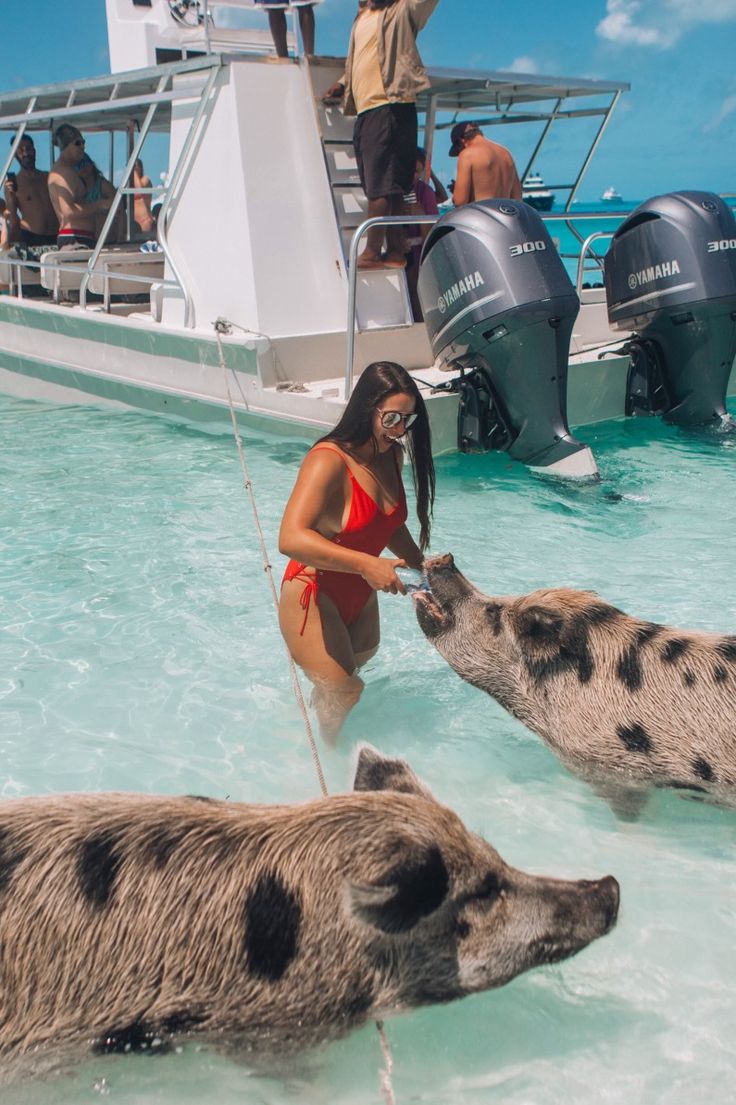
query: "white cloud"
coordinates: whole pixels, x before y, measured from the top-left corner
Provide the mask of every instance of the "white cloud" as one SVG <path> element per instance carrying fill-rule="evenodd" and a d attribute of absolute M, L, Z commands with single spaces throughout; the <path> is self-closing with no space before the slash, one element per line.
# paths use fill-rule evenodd
<path fill-rule="evenodd" d="M 521 56 L 514 59 L 511 64 L 507 67 L 507 71 L 530 74 L 536 74 L 540 71 L 537 63 L 531 56 Z"/>
<path fill-rule="evenodd" d="M 596 28 L 597 36 L 620 45 L 628 45 L 666 49 L 672 46 L 684 35 L 699 24 L 725 23 L 736 21 L 736 0 L 703 0 L 699 5 L 690 0 L 607 0 L 607 14 Z"/>

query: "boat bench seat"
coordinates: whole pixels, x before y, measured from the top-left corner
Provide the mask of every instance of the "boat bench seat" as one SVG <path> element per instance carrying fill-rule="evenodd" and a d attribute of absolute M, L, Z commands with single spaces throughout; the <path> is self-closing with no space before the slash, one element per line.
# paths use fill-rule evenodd
<path fill-rule="evenodd" d="M 41 276 L 38 268 L 30 267 L 12 248 L 0 250 L 0 284 L 9 284 L 12 294 L 17 294 L 17 287 L 20 282 L 25 287 L 31 285 L 39 286 L 41 282 Z"/>
<path fill-rule="evenodd" d="M 144 253 L 137 251 L 117 254 L 101 255 L 89 283 L 89 290 L 98 294 L 116 295 L 150 293 L 151 284 L 131 279 L 125 277 L 144 277 L 147 281 L 160 280 L 164 275 L 164 253 Z"/>
<path fill-rule="evenodd" d="M 125 279 L 125 275 L 146 277 L 152 279 L 163 278 L 164 266 L 163 253 L 144 253 L 139 250 L 128 250 L 121 248 L 101 251 L 88 284 L 88 291 L 107 298 L 111 295 L 144 294 L 149 293 L 150 285 L 136 280 Z M 85 249 L 50 252 L 43 254 L 41 259 L 44 266 L 41 276 L 41 284 L 53 293 L 55 300 L 62 291 L 79 290 L 93 251 Z"/>

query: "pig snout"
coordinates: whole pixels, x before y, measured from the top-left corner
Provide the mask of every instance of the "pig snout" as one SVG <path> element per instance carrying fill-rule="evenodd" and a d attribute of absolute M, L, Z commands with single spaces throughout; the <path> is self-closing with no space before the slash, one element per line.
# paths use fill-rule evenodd
<path fill-rule="evenodd" d="M 429 558 L 424 561 L 423 568 L 429 587 L 429 591 L 417 592 L 413 595 L 415 601 L 416 613 L 422 631 L 430 638 L 447 631 L 454 621 L 454 605 L 472 591 L 469 583 L 456 567 L 452 554 L 447 554 Z"/>
<path fill-rule="evenodd" d="M 617 921 L 620 896 L 620 889 L 617 880 L 610 875 L 599 880 L 591 881 L 580 881 L 560 887 L 557 895 L 551 894 L 552 909 L 546 920 L 546 930 L 530 941 L 529 949 L 529 965 L 534 967 L 560 962 L 574 955 L 593 941 L 609 933 Z"/>
<path fill-rule="evenodd" d="M 578 885 L 584 896 L 589 896 L 597 905 L 600 911 L 603 925 L 602 935 L 609 932 L 614 926 L 617 919 L 620 900 L 620 888 L 616 879 L 612 876 L 608 875 L 599 880 L 583 881 Z"/>
<path fill-rule="evenodd" d="M 612 875 L 605 875 L 595 880 L 582 880 L 576 884 L 575 900 L 583 910 L 587 909 L 590 919 L 590 926 L 595 931 L 594 936 L 605 936 L 616 924 L 619 913 L 619 903 L 621 899 L 621 891 L 618 883 Z"/>

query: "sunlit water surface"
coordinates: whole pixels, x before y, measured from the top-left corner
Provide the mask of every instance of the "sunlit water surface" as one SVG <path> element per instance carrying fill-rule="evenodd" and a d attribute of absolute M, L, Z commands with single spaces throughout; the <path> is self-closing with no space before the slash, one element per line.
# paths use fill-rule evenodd
<path fill-rule="evenodd" d="M 316 797 L 318 786 L 290 679 L 234 442 L 137 415 L 53 407 L 0 399 L 0 706 L 1 792 L 4 797 L 65 790 L 124 790 L 206 794 L 235 800 L 289 802 Z M 565 877 L 617 876 L 623 903 L 616 930 L 568 962 L 521 976 L 502 990 L 388 1020 L 396 1103 L 542 1105 L 559 1102 L 682 1105 L 731 1100 L 736 1066 L 736 814 L 659 792 L 635 823 L 619 822 L 601 798 L 567 772 L 538 738 L 454 674 L 419 632 L 409 599 L 381 595 L 383 645 L 367 673 L 367 689 L 337 752 L 321 751 L 330 790 L 348 789 L 354 748 L 363 738 L 408 760 L 439 796 L 516 866 Z M 736 626 L 734 486 L 736 438 L 687 434 L 654 421 L 633 421 L 587 431 L 604 479 L 599 486 L 575 486 L 541 478 L 497 455 L 440 459 L 432 550 L 453 552 L 460 567 L 486 592 L 501 594 L 560 584 L 592 589 L 631 613 L 668 624 L 733 633 Z M 112 1101 L 121 1105 L 379 1103 L 382 1059 L 377 1031 L 372 1026 L 279 1068 L 256 1069 L 193 1041 L 172 1054 L 97 1058 L 4 1090 L 3 1105 Z M 246 436 L 246 453 L 277 581 L 284 565 L 275 545 L 279 519 L 305 445 Z"/>

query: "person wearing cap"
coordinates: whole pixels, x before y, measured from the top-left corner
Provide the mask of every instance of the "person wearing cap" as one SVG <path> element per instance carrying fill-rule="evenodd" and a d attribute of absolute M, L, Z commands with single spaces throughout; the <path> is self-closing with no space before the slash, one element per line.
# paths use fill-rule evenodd
<path fill-rule="evenodd" d="M 512 156 L 507 148 L 484 137 L 477 122 L 466 121 L 456 124 L 451 131 L 451 145 L 448 156 L 458 158 L 456 179 L 452 192 L 454 206 L 458 206 L 480 200 L 496 198 L 522 199 L 522 186 Z"/>
<path fill-rule="evenodd" d="M 435 10 L 439 0 L 361 0 L 351 33 L 344 76 L 322 97 L 327 104 L 344 99 L 344 114 L 356 116 L 353 140 L 360 179 L 368 201 L 367 216 L 371 218 L 402 215 L 404 211 L 403 196 L 411 191 L 414 176 L 417 144 L 416 97 L 431 85 L 416 45 L 417 36 Z M 358 261 L 358 268 L 404 267 L 406 250 L 404 229 L 398 225 L 386 229 L 386 253 L 382 253 L 384 227 L 377 226 L 367 231 L 365 248 Z"/>
<path fill-rule="evenodd" d="M 54 142 L 59 148 L 59 155 L 49 174 L 48 181 L 49 196 L 59 222 L 57 241 L 59 248 L 93 248 L 97 239 L 95 220 L 96 213 L 108 211 L 113 199 L 102 195 L 91 201 L 84 199 L 88 189 L 77 168 L 84 154 L 85 140 L 77 128 L 70 124 L 60 124 L 54 133 Z"/>

